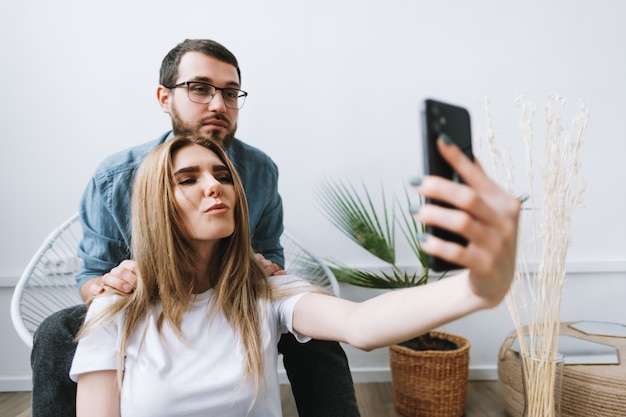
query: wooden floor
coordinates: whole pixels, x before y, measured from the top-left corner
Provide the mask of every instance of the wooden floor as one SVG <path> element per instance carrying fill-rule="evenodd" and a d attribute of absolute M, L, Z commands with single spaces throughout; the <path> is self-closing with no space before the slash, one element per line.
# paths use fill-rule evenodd
<path fill-rule="evenodd" d="M 5 417 L 31 417 L 30 408 L 30 392 L 0 392 L 0 416 Z"/>
<path fill-rule="evenodd" d="M 469 381 L 466 410 L 466 417 L 506 417 L 502 402 L 499 395 L 498 381 Z M 403 417 L 393 409 L 393 391 L 390 383 L 361 383 L 355 385 L 357 399 L 362 417 Z M 20 392 L 18 393 L 0 393 L 0 417 L 30 417 L 30 392 Z M 289 386 L 282 385 L 281 390 L 284 417 L 298 417 Z"/>

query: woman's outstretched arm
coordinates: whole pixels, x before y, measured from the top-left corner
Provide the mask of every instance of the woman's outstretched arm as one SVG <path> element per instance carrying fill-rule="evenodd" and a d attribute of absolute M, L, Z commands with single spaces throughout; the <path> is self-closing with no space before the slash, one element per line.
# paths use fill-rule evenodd
<path fill-rule="evenodd" d="M 456 210 L 433 205 L 424 205 L 416 216 L 420 222 L 447 229 L 463 236 L 469 241 L 467 247 L 444 241 L 429 235 L 422 244 L 423 251 L 465 267 L 463 272 L 428 285 L 389 292 L 361 303 L 355 303 L 318 294 L 307 294 L 297 303 L 294 313 L 293 325 L 295 330 L 310 337 L 342 341 L 366 350 L 401 342 L 479 310 L 494 307 L 504 299 L 514 276 L 520 201 L 506 192 L 486 175 L 478 162 L 471 162 L 454 144 L 448 145 L 439 140 L 437 144 L 442 155 L 464 179 L 466 185 L 431 176 L 427 177 L 415 189 L 423 196 L 453 204 Z"/>

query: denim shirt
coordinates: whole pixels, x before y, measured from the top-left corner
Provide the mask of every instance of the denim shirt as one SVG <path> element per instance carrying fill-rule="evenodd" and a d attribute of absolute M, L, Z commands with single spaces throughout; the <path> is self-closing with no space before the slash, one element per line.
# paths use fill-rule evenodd
<path fill-rule="evenodd" d="M 85 190 L 80 203 L 80 217 L 83 229 L 83 236 L 78 249 L 78 255 L 82 261 L 82 266 L 76 277 L 79 288 L 89 279 L 103 275 L 126 259 L 130 259 L 130 204 L 132 184 L 137 169 L 147 154 L 157 146 L 172 136 L 170 131 L 157 139 L 111 155 L 100 164 Z M 278 191 L 278 170 L 276 164 L 265 153 L 235 138 L 226 151 L 242 181 L 249 209 L 251 238 L 254 251 L 263 254 L 265 258 L 284 267 L 283 251 L 279 240 L 283 230 L 283 214 L 282 201 Z"/>

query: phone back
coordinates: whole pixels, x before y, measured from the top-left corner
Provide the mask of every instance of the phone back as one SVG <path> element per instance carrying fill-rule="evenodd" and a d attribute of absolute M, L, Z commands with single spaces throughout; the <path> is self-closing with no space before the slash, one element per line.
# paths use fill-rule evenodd
<path fill-rule="evenodd" d="M 435 100 L 428 99 L 424 101 L 422 112 L 423 148 L 425 174 L 439 176 L 462 183 L 462 179 L 443 158 L 438 151 L 436 141 L 443 132 L 471 159 L 473 159 L 472 148 L 470 114 L 465 108 Z M 426 231 L 434 236 L 463 245 L 467 245 L 467 241 L 463 237 L 442 228 L 427 226 Z M 460 266 L 453 264 L 436 257 L 430 256 L 429 261 L 429 267 L 435 271 L 446 271 L 460 268 Z M 447 207 L 452 207 L 445 203 L 435 200 L 426 199 L 426 203 L 438 204 Z"/>
<path fill-rule="evenodd" d="M 472 148 L 471 125 L 469 112 L 465 108 L 431 99 L 425 100 L 422 112 L 423 132 L 424 158 L 425 173 L 428 175 L 435 175 L 454 180 L 459 180 L 457 174 L 441 156 L 438 151 L 436 145 L 436 141 L 442 132 L 447 134 L 464 153 L 471 159 L 473 159 Z"/>

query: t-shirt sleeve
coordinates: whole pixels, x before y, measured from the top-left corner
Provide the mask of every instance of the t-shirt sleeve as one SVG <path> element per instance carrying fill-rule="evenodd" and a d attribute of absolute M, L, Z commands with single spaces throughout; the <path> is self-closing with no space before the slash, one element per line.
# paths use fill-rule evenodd
<path fill-rule="evenodd" d="M 80 374 L 97 371 L 117 369 L 117 356 L 119 347 L 120 325 L 124 320 L 120 314 L 117 318 L 103 326 L 97 328 L 80 339 L 73 360 L 69 376 L 76 383 Z M 87 312 L 86 318 L 86 322 L 97 316 L 120 297 L 112 295 L 96 297 L 91 304 Z"/>
<path fill-rule="evenodd" d="M 292 295 L 276 299 L 273 302 L 274 309 L 279 319 L 279 332 L 284 333 L 291 332 L 300 343 L 306 343 L 312 339 L 293 330 L 293 312 L 298 301 L 305 295 L 312 291 L 313 286 L 307 281 L 292 275 L 280 275 L 269 278 L 271 285 L 287 290 L 290 288 L 299 288 L 299 291 Z"/>

